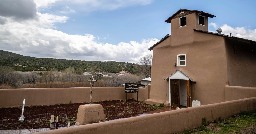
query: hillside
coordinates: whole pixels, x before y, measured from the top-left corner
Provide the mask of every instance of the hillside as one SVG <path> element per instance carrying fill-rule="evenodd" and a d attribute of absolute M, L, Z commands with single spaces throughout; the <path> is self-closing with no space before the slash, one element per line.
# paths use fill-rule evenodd
<path fill-rule="evenodd" d="M 21 54 L 16 54 L 11 52 L 0 50 L 0 66 L 7 66 L 12 68 L 17 71 L 43 71 L 56 70 L 61 71 L 69 67 L 73 67 L 75 69 L 76 73 L 81 73 L 86 71 L 91 72 L 91 71 L 98 72 L 102 72 L 115 73 L 119 72 L 123 70 L 129 72 L 133 74 L 137 74 L 141 71 L 139 71 L 139 66 L 138 64 L 122 62 L 109 61 L 105 62 L 97 61 L 91 61 L 71 60 L 62 59 L 46 58 L 38 58 L 20 55 Z"/>

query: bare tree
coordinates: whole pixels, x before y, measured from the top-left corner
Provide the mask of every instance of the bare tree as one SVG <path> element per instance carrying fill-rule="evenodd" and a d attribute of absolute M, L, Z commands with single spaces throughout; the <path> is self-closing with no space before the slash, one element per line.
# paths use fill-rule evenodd
<path fill-rule="evenodd" d="M 96 87 L 97 85 L 101 86 L 116 87 L 122 86 L 123 84 L 128 83 L 136 83 L 141 80 L 141 77 L 133 74 L 127 73 L 123 75 L 120 75 L 116 74 L 111 76 L 113 77 L 105 78 L 104 78 L 100 80 L 96 83 Z"/>
<path fill-rule="evenodd" d="M 151 73 L 151 69 L 152 59 L 152 55 L 147 55 L 143 57 L 142 57 L 139 62 L 140 66 L 140 69 L 143 76 L 144 74 L 144 77 L 150 77 Z"/>
<path fill-rule="evenodd" d="M 64 78 L 66 82 L 73 82 L 74 81 L 74 77 L 75 71 L 74 67 L 69 67 L 65 69 L 64 72 L 64 77 L 62 78 Z"/>

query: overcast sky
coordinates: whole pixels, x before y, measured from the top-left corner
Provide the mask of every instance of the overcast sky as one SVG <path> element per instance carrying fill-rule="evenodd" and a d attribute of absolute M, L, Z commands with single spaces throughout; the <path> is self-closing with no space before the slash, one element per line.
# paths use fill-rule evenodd
<path fill-rule="evenodd" d="M 209 31 L 215 31 L 220 26 L 225 34 L 231 33 L 236 36 L 249 39 L 256 41 L 256 19 L 255 15 L 256 11 L 256 0 L 234 0 L 230 1 L 216 0 L 207 1 L 203 0 L 195 0 L 191 1 L 185 0 L 96 0 L 1 0 L 0 5 L 0 49 L 22 54 L 27 56 L 60 58 L 86 60 L 98 60 L 103 61 L 112 60 L 128 62 L 137 62 L 142 57 L 151 53 L 148 48 L 158 41 L 167 34 L 170 33 L 170 24 L 163 22 L 171 15 L 181 8 L 200 10 L 216 15 L 216 17 L 209 20 Z"/>

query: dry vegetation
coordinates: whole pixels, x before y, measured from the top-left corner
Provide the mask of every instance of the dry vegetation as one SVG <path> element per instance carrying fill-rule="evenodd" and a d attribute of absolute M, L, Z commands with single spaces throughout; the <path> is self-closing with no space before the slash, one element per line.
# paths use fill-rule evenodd
<path fill-rule="evenodd" d="M 60 72 L 61 71 L 46 71 L 22 72 L 10 70 L 8 70 L 8 68 L 3 69 L 5 70 L 0 71 L 0 89 L 17 88 L 58 88 L 79 87 L 89 87 L 90 85 L 89 81 L 88 81 L 91 76 L 92 75 L 77 74 L 75 73 L 74 68 L 69 68 L 64 71 Z M 115 87 L 122 86 L 122 84 L 129 82 L 137 82 L 141 80 L 142 78 L 143 77 L 139 76 L 125 72 L 121 74 L 119 73 L 113 74 L 115 73 L 104 73 L 106 74 L 98 73 L 91 73 L 96 77 L 97 81 L 94 86 L 101 87 Z"/>
<path fill-rule="evenodd" d="M 149 77 L 150 75 L 151 62 L 152 56 L 150 55 L 143 57 L 138 61 L 138 64 L 125 62 L 107 61 L 102 62 L 100 61 L 90 61 L 70 60 L 62 59 L 42 58 L 38 58 L 26 56 L 21 55 L 6 51 L 0 50 L 0 89 L 13 88 L 31 88 L 29 87 L 38 88 L 79 87 L 90 86 L 88 81 L 90 76 L 87 75 L 91 74 L 97 77 L 98 81 L 94 86 L 105 87 L 105 86 L 112 87 L 121 86 L 122 84 L 132 82 L 139 82 L 142 78 Z M 121 74 L 119 73 L 125 71 L 127 73 Z M 87 73 L 85 76 L 84 73 Z"/>

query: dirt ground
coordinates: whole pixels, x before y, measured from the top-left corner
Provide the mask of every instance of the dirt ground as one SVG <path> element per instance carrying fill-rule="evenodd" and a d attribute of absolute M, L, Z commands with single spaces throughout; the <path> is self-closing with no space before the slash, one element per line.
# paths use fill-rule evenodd
<path fill-rule="evenodd" d="M 59 127 L 64 127 L 68 126 L 68 122 L 70 122 L 70 125 L 75 125 L 78 108 L 81 104 L 82 105 L 87 103 L 76 103 L 74 104 L 66 104 L 47 106 L 32 106 L 30 107 L 26 106 L 24 112 L 25 119 L 24 122 L 19 122 L 18 120 L 21 114 L 21 107 L 9 108 L 0 108 L 0 130 L 8 130 L 27 129 L 50 128 L 50 119 L 52 115 L 58 116 L 59 123 Z M 112 101 L 107 101 L 97 102 L 97 104 L 101 104 L 104 108 L 104 112 L 106 115 L 106 120 L 111 120 L 130 117 L 139 115 L 145 113 L 152 113 L 170 110 L 170 107 L 162 106 L 150 105 L 140 102 L 133 100 L 123 101 L 117 100 Z"/>

